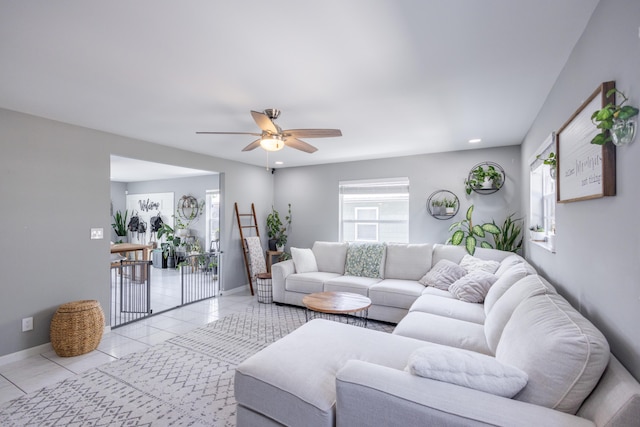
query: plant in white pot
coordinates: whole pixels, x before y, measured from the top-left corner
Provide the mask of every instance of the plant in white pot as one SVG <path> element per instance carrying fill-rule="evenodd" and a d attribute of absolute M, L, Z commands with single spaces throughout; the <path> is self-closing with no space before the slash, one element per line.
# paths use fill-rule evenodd
<path fill-rule="evenodd" d="M 471 173 L 471 178 L 466 180 L 465 181 L 465 191 L 469 196 L 474 189 L 501 189 L 503 176 L 501 172 L 492 165 L 478 165 Z"/>
<path fill-rule="evenodd" d="M 114 230 L 117 237 L 117 243 L 121 243 L 126 242 L 127 238 L 127 220 L 128 212 L 126 209 L 124 212 L 124 216 L 118 209 L 113 217 L 113 221 L 114 221 L 111 225 Z"/>
<path fill-rule="evenodd" d="M 543 227 L 538 225 L 536 225 L 529 228 L 530 232 L 531 240 L 536 241 L 545 241 L 545 231 Z"/>
<path fill-rule="evenodd" d="M 269 250 L 275 250 L 282 251 L 288 240 L 287 232 L 292 220 L 291 209 L 291 204 L 288 204 L 288 214 L 284 217 L 284 222 L 281 220 L 279 212 L 272 207 L 272 212 L 267 215 L 267 232 L 269 239 Z"/>

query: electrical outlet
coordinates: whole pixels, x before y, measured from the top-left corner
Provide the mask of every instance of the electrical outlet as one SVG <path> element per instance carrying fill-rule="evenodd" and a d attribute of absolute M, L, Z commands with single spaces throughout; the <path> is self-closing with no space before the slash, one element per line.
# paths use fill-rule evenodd
<path fill-rule="evenodd" d="M 102 228 L 91 228 L 91 239 L 103 239 L 104 233 L 104 229 Z"/>
<path fill-rule="evenodd" d="M 33 317 L 30 317 L 22 319 L 22 332 L 30 331 L 33 330 Z"/>

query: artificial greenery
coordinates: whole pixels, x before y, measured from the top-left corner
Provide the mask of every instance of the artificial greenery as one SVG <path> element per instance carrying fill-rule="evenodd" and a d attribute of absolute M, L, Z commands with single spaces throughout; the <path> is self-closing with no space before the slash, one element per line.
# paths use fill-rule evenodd
<path fill-rule="evenodd" d="M 602 131 L 591 140 L 591 144 L 602 145 L 611 140 L 610 132 L 606 132 L 612 129 L 616 120 L 627 120 L 639 114 L 639 109 L 632 106 L 624 105 L 628 100 L 624 93 L 615 88 L 612 88 L 606 94 L 607 98 L 616 93 L 622 95 L 623 101 L 619 104 L 609 103 L 601 109 L 597 110 L 592 114 L 591 118 L 592 122 Z"/>
<path fill-rule="evenodd" d="M 471 179 L 465 180 L 465 191 L 469 196 L 473 190 L 473 189 L 481 187 L 486 179 L 493 181 L 493 188 L 500 188 L 502 184 L 502 173 L 496 169 L 493 165 L 487 165 L 486 170 L 484 166 L 480 165 L 472 171 L 472 175 Z"/>
<path fill-rule="evenodd" d="M 478 241 L 487 237 L 487 233 L 495 235 L 500 234 L 501 230 L 493 223 L 485 223 L 481 225 L 473 225 L 472 218 L 474 207 L 472 204 L 467 210 L 465 219 L 461 221 L 454 223 L 449 227 L 449 231 L 456 230 L 447 241 L 447 244 L 460 245 L 464 245 L 468 253 L 473 255 L 479 242 L 481 248 L 493 248 L 492 244 L 486 241 Z"/>
<path fill-rule="evenodd" d="M 126 236 L 127 232 L 127 223 L 128 211 L 125 210 L 124 215 L 118 210 L 113 217 L 114 222 L 111 225 L 115 232 L 117 236 L 122 237 Z"/>
<path fill-rule="evenodd" d="M 267 215 L 266 224 L 267 222 L 267 232 L 269 239 L 276 240 L 276 245 L 279 247 L 286 245 L 288 239 L 287 232 L 288 228 L 291 224 L 292 219 L 291 208 L 291 204 L 288 204 L 288 213 L 285 217 L 284 222 L 281 220 L 279 212 L 272 206 L 272 212 Z"/>
<path fill-rule="evenodd" d="M 511 214 L 506 218 L 501 227 L 499 227 L 500 232 L 492 235 L 494 240 L 495 249 L 512 252 L 516 252 L 521 249 L 523 242 L 523 238 L 521 237 L 522 229 L 522 218 L 513 219 L 514 214 Z M 495 226 L 496 225 L 494 221 L 492 221 Z"/>

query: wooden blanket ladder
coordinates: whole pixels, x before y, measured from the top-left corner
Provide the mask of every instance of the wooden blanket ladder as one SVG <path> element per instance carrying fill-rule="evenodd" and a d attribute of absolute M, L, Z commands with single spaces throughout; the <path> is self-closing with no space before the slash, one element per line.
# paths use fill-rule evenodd
<path fill-rule="evenodd" d="M 250 264 L 248 249 L 245 242 L 245 230 L 248 230 L 250 236 L 254 230 L 256 237 L 260 237 L 256 216 L 254 204 L 251 204 L 251 213 L 241 214 L 239 211 L 237 202 L 235 202 L 235 212 L 240 233 L 240 239 L 242 247 L 246 271 L 248 277 L 252 297 L 254 294 L 253 281 Z"/>

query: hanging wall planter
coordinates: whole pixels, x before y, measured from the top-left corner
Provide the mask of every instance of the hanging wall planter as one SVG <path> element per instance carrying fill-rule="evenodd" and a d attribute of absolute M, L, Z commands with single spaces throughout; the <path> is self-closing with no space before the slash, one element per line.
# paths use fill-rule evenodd
<path fill-rule="evenodd" d="M 455 194 L 447 190 L 438 190 L 430 195 L 427 201 L 427 210 L 430 215 L 437 219 L 442 220 L 450 219 L 456 215 L 459 209 L 459 200 Z"/>
<path fill-rule="evenodd" d="M 465 182 L 465 189 L 467 194 L 469 195 L 473 192 L 481 194 L 490 194 L 498 191 L 504 184 L 506 176 L 502 167 L 497 163 L 486 161 L 473 166 Z"/>

